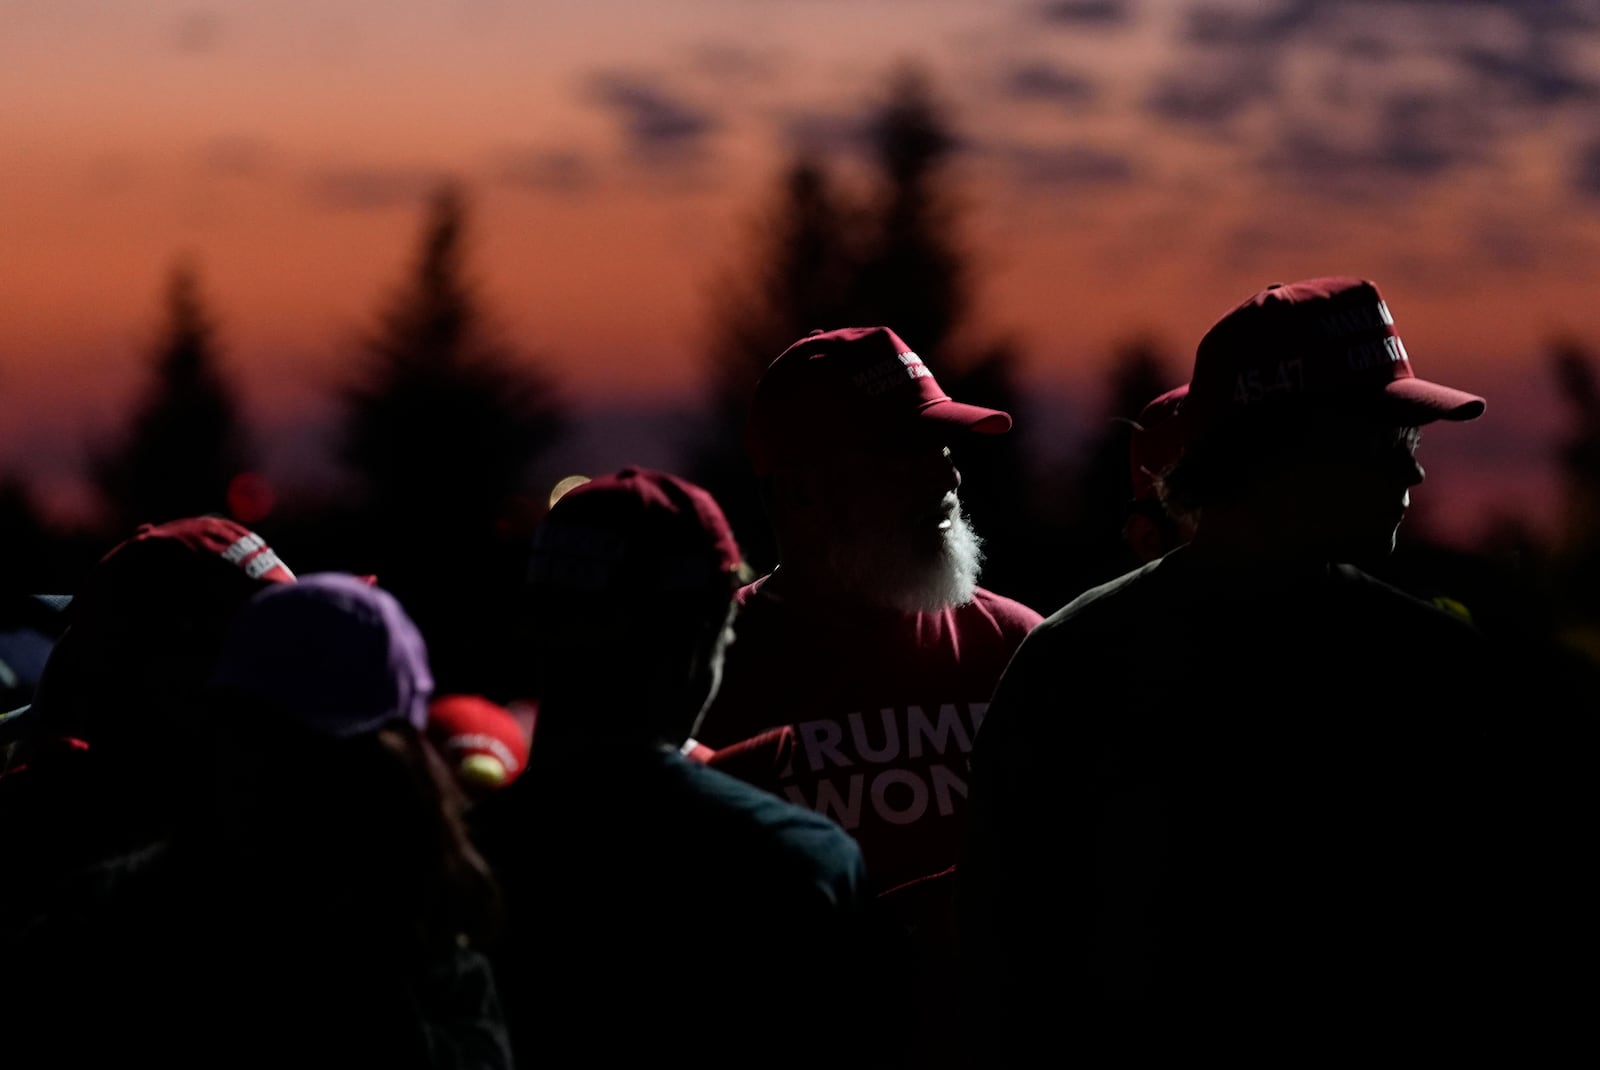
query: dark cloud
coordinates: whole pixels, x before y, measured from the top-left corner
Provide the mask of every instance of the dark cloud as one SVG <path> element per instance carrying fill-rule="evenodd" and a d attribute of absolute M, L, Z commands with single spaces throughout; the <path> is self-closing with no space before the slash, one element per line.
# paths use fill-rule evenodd
<path fill-rule="evenodd" d="M 311 201 L 320 207 L 335 210 L 379 210 L 419 203 L 436 190 L 446 176 L 427 170 L 371 167 L 354 167 L 325 170 L 312 175 L 306 184 Z"/>
<path fill-rule="evenodd" d="M 1587 94 L 1593 84 L 1582 66 L 1566 54 L 1565 44 L 1573 32 L 1600 30 L 1600 6 L 1588 0 L 1369 0 L 1357 5 L 1335 0 L 1279 0 L 1271 5 L 1231 6 L 1208 1 L 1193 6 L 1185 16 L 1183 40 L 1192 46 L 1250 52 L 1269 62 L 1277 61 L 1271 50 L 1292 43 L 1332 43 L 1370 59 L 1390 58 L 1405 50 L 1444 54 L 1483 76 L 1515 85 L 1531 103 L 1549 103 Z M 1440 32 L 1431 39 L 1422 35 L 1403 41 L 1385 33 L 1384 8 L 1414 12 L 1436 24 Z M 1451 52 L 1454 32 L 1474 23 L 1497 27 L 1492 44 L 1476 44 Z M 1505 34 L 1496 17 L 1516 22 L 1518 32 Z M 1415 20 L 1399 25 L 1421 25 Z"/>
<path fill-rule="evenodd" d="M 1363 200 L 1393 195 L 1400 187 L 1443 178 L 1460 169 L 1484 162 L 1490 140 L 1482 118 L 1465 102 L 1451 94 L 1395 93 L 1383 100 L 1369 121 L 1336 126 L 1300 120 L 1286 126 L 1281 136 L 1263 155 L 1266 169 L 1327 195 Z"/>
<path fill-rule="evenodd" d="M 1127 0 L 1050 0 L 1037 6 L 1036 15 L 1043 22 L 1054 24 L 1085 25 L 1125 25 L 1132 20 L 1132 4 Z"/>
<path fill-rule="evenodd" d="M 1265 8 L 1254 6 L 1247 9 L 1210 4 L 1199 4 L 1187 12 L 1184 33 L 1185 39 L 1192 44 L 1208 46 L 1245 46 L 1249 47 L 1278 44 L 1296 36 L 1315 23 L 1327 5 L 1319 0 L 1285 0 Z"/>
<path fill-rule="evenodd" d="M 1572 187 L 1579 193 L 1589 197 L 1600 198 L 1600 137 L 1596 137 L 1580 147 L 1575 156 L 1571 173 Z"/>
<path fill-rule="evenodd" d="M 781 136 L 789 152 L 822 156 L 850 155 L 869 150 L 873 142 L 873 116 L 864 111 L 857 113 L 802 111 L 787 114 L 780 121 Z"/>
<path fill-rule="evenodd" d="M 1441 94 L 1401 93 L 1391 97 L 1382 105 L 1381 120 L 1374 142 L 1373 159 L 1378 171 L 1418 177 L 1433 177 L 1461 165 L 1481 161 L 1491 132 L 1482 118 L 1458 96 Z"/>
<path fill-rule="evenodd" d="M 582 153 L 571 150 L 556 150 L 527 147 L 507 149 L 498 154 L 494 169 L 497 177 L 507 184 L 535 190 L 566 193 L 584 192 L 596 184 L 596 175 L 591 161 Z"/>
<path fill-rule="evenodd" d="M 1353 29 L 1358 23 L 1382 27 L 1383 8 L 1416 12 L 1437 21 L 1441 29 L 1468 16 L 1502 15 L 1516 22 L 1524 35 L 1544 36 L 1572 31 L 1600 29 L 1600 6 L 1589 0 L 1362 0 L 1361 4 L 1340 0 L 1267 0 L 1261 3 L 1231 4 L 1205 0 L 1186 12 L 1183 35 L 1188 43 L 1210 46 L 1256 46 L 1282 44 L 1335 24 Z"/>
<path fill-rule="evenodd" d="M 617 116 L 621 122 L 630 153 L 646 161 L 665 162 L 691 160 L 704 155 L 709 137 L 721 126 L 717 116 L 680 98 L 649 78 L 622 72 L 604 72 L 592 75 L 585 86 L 588 97 Z"/>
<path fill-rule="evenodd" d="M 1224 127 L 1255 103 L 1275 99 L 1279 89 L 1277 68 L 1269 65 L 1241 63 L 1224 66 L 1197 67 L 1169 75 L 1159 82 L 1145 100 L 1145 106 L 1159 119 L 1176 124 L 1203 127 Z"/>
<path fill-rule="evenodd" d="M 867 102 L 854 111 L 789 111 L 779 116 L 778 125 L 781 139 L 789 153 L 823 157 L 877 157 L 884 116 L 882 102 Z M 979 148 L 962 131 L 946 125 L 944 135 L 951 153 L 960 154 Z M 941 112 L 942 119 L 948 123 L 949 116 Z"/>
<path fill-rule="evenodd" d="M 1365 0 L 1361 4 L 1324 0 L 1281 0 L 1259 3 L 1202 0 L 1189 6 L 1180 23 L 1178 48 L 1144 94 L 1143 105 L 1155 120 L 1215 136 L 1244 135 L 1241 117 L 1250 114 L 1252 135 L 1272 140 L 1271 168 L 1302 175 L 1324 188 L 1357 188 L 1368 179 L 1427 179 L 1495 158 L 1520 131 L 1563 120 L 1561 111 L 1600 101 L 1600 74 L 1584 58 L 1600 40 L 1600 3 L 1571 0 Z"/>
<path fill-rule="evenodd" d="M 1390 3 L 1420 5 L 1457 9 L 1477 8 L 1504 12 L 1517 20 L 1525 29 L 1536 32 L 1593 29 L 1600 28 L 1600 7 L 1591 0 L 1386 0 Z"/>
<path fill-rule="evenodd" d="M 275 154 L 271 146 L 261 139 L 243 135 L 224 135 L 210 139 L 202 145 L 199 151 L 199 161 L 203 169 L 210 173 L 221 176 L 246 178 L 259 176 L 269 171 L 273 165 Z"/>
<path fill-rule="evenodd" d="M 178 17 L 173 29 L 173 43 L 177 50 L 184 53 L 198 54 L 214 50 L 222 40 L 225 21 L 216 11 L 196 10 L 185 13 Z"/>
<path fill-rule="evenodd" d="M 1570 102 L 1590 102 L 1600 95 L 1600 84 L 1585 66 L 1572 60 L 1556 42 L 1543 36 L 1524 39 L 1520 46 L 1505 50 L 1476 47 L 1463 49 L 1458 58 L 1460 63 L 1478 79 L 1482 88 L 1502 91 L 1511 102 L 1536 106 L 1550 106 Z"/>
<path fill-rule="evenodd" d="M 1366 28 L 1357 31 L 1340 41 L 1336 46 L 1341 58 L 1346 62 L 1361 61 L 1380 64 L 1388 62 L 1400 54 L 1400 50 L 1395 42 L 1370 29 Z"/>
<path fill-rule="evenodd" d="M 1098 95 L 1098 86 L 1088 77 L 1062 68 L 1047 61 L 1032 61 L 1016 66 L 1004 76 L 1003 89 L 1007 96 L 1022 100 L 1039 100 L 1071 107 L 1079 107 L 1093 102 Z"/>
<path fill-rule="evenodd" d="M 1133 161 L 1124 154 L 1087 145 L 1070 145 L 1053 147 L 1009 146 L 1001 149 L 998 154 L 1015 180 L 1022 184 L 1036 186 L 1077 187 L 1119 185 L 1134 179 L 1135 169 Z"/>

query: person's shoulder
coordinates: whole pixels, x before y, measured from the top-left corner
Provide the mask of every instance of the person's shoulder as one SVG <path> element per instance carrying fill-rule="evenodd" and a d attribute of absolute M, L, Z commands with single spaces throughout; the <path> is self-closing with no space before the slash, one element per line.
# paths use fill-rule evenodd
<path fill-rule="evenodd" d="M 972 601 L 961 611 L 977 613 L 994 622 L 1000 631 L 1020 637 L 1027 634 L 1042 621 L 1044 616 L 1032 608 L 1014 599 L 1001 595 L 982 587 L 976 587 Z"/>
<path fill-rule="evenodd" d="M 1425 630 L 1443 637 L 1465 642 L 1476 642 L 1482 639 L 1481 633 L 1468 617 L 1416 596 L 1355 566 L 1340 563 L 1330 570 L 1330 576 L 1354 598 L 1374 606 L 1398 624 L 1403 621 L 1405 627 Z"/>
<path fill-rule="evenodd" d="M 1154 594 L 1165 559 L 1158 559 L 1115 578 L 1088 589 L 1045 618 L 1035 630 L 1035 634 L 1041 636 L 1059 632 L 1072 632 L 1084 628 L 1098 629 L 1117 619 L 1139 615 L 1141 603 Z"/>
<path fill-rule="evenodd" d="M 735 593 L 735 601 L 743 611 L 756 606 L 781 603 L 781 583 L 774 585 L 775 573 L 768 573 L 747 584 L 739 587 Z"/>
<path fill-rule="evenodd" d="M 675 757 L 670 763 L 676 777 L 690 791 L 737 822 L 753 827 L 769 828 L 777 837 L 791 839 L 794 844 L 833 848 L 846 844 L 854 848 L 854 841 L 835 823 L 810 810 L 798 806 L 709 765 Z"/>
<path fill-rule="evenodd" d="M 1351 635 L 1368 634 L 1372 640 L 1392 645 L 1414 672 L 1450 681 L 1453 687 L 1469 690 L 1480 685 L 1485 697 L 1495 688 L 1512 687 L 1507 650 L 1499 643 L 1493 642 L 1470 620 L 1466 606 L 1459 612 L 1428 601 L 1351 565 L 1336 566 L 1334 573 L 1344 593 L 1346 623 L 1338 625 Z"/>
<path fill-rule="evenodd" d="M 835 822 L 712 767 L 673 755 L 669 762 L 676 778 L 703 803 L 707 811 L 715 812 L 725 834 L 763 844 L 755 849 L 790 857 L 832 882 L 841 881 L 853 885 L 864 865 L 858 844 Z"/>
<path fill-rule="evenodd" d="M 737 589 L 733 598 L 737 607 L 739 633 L 746 639 L 759 635 L 765 635 L 795 626 L 795 616 L 783 582 L 776 573 L 770 573 Z M 737 643 L 730 650 L 730 654 L 736 653 L 741 661 L 749 650 L 740 650 Z"/>

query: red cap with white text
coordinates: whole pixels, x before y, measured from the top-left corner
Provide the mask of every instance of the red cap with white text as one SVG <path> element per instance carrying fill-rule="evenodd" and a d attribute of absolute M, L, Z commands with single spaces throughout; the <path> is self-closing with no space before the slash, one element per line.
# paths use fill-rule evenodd
<path fill-rule="evenodd" d="M 1400 426 L 1417 426 L 1439 420 L 1463 421 L 1477 418 L 1486 406 L 1482 397 L 1417 377 L 1388 307 L 1374 283 L 1359 277 L 1333 276 L 1269 286 L 1225 314 L 1199 343 L 1188 398 L 1181 407 L 1191 434 L 1204 434 L 1244 410 L 1299 399 L 1334 399 L 1356 403 L 1376 402 Z"/>
<path fill-rule="evenodd" d="M 1003 411 L 956 402 L 944 393 L 921 358 L 889 328 L 879 326 L 814 332 L 790 346 L 769 366 L 756 387 L 746 442 L 758 475 L 846 446 L 889 443 L 924 432 L 998 434 L 1010 429 L 1013 419 Z"/>

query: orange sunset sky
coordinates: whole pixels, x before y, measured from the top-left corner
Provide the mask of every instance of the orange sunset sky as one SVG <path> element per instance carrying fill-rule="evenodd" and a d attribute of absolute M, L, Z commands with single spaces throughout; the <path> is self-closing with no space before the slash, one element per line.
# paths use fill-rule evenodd
<path fill-rule="evenodd" d="M 1118 341 L 1152 335 L 1183 370 L 1196 340 L 1223 310 L 1269 282 L 1334 272 L 1367 275 L 1381 284 L 1419 373 L 1489 397 L 1483 421 L 1431 431 L 1423 448 L 1431 479 L 1418 493 L 1448 537 L 1467 538 L 1497 512 L 1547 524 L 1555 511 L 1553 451 L 1568 424 L 1545 358 L 1557 335 L 1600 345 L 1600 4 L 1575 0 L 1286 0 L 1280 3 L 1171 0 L 544 0 L 184 2 L 0 1 L 0 465 L 29 477 L 58 513 L 80 506 L 86 445 L 115 432 L 138 390 L 167 272 L 182 257 L 195 265 L 234 380 L 271 462 L 304 456 L 328 415 L 328 389 L 410 262 L 426 193 L 448 176 L 471 196 L 472 269 L 507 340 L 553 373 L 580 414 L 658 403 L 692 412 L 718 277 L 746 260 L 751 229 L 797 149 L 827 151 L 845 172 L 859 157 L 861 125 L 901 63 L 925 69 L 962 140 L 951 174 L 974 267 L 974 333 L 1017 340 L 1035 398 L 1030 430 L 1039 448 L 1066 455 L 1096 407 L 1105 360 Z M 672 463 L 669 443 L 611 437 L 595 423 L 574 464 Z"/>

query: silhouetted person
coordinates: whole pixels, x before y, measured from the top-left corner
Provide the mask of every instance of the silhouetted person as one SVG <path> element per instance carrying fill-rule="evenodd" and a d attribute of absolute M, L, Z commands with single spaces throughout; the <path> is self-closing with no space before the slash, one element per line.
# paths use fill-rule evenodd
<path fill-rule="evenodd" d="M 1012 426 L 1009 414 L 950 400 L 917 355 L 891 329 L 876 327 L 817 332 L 793 344 L 771 364 L 758 385 L 750 417 L 749 446 L 779 546 L 780 563 L 774 572 L 741 589 L 739 640 L 730 650 L 724 685 L 696 737 L 718 751 L 773 729 L 786 730 L 788 747 L 760 779 L 774 790 L 843 824 L 862 845 L 876 887 L 883 891 L 954 865 L 966 792 L 968 750 L 998 675 L 1039 614 L 979 586 L 981 543 L 960 509 L 961 477 L 950 450 L 972 435 L 1002 433 Z"/>
<path fill-rule="evenodd" d="M 252 1049 L 229 1057 L 233 1064 L 509 1068 L 509 1042 L 483 945 L 493 929 L 497 905 L 493 881 L 461 823 L 465 803 L 447 768 L 424 738 L 434 681 L 424 638 L 391 594 L 355 576 L 324 572 L 254 597 L 230 631 L 215 677 L 220 764 L 228 771 L 218 788 L 217 843 L 199 847 L 208 868 L 202 890 L 220 911 L 221 952 L 205 948 L 210 1005 L 224 1035 L 253 1038 Z"/>
<path fill-rule="evenodd" d="M 505 891 L 508 933 L 495 962 L 518 1061 L 529 1066 L 576 1059 L 605 1065 L 682 1057 L 702 1066 L 860 1064 L 869 1048 L 848 1015 L 835 1014 L 834 994 L 867 985 L 862 934 L 866 877 L 860 851 L 838 825 L 682 756 L 680 752 L 718 686 L 743 562 L 723 514 L 706 491 L 665 473 L 631 467 L 576 487 L 558 500 L 537 534 L 531 565 L 531 656 L 538 666 L 540 704 L 528 771 L 475 808 L 475 828 Z"/>
<path fill-rule="evenodd" d="M 0 779 L 0 824 L 5 826 L 4 851 L 15 875 L 0 883 L 0 915 L 51 909 L 80 872 L 165 839 L 181 813 L 197 799 L 192 773 L 209 764 L 204 693 L 228 625 L 241 605 L 263 588 L 292 581 L 294 576 L 260 536 L 223 517 L 193 517 L 141 528 L 92 567 L 67 611 L 68 625 L 50 652 L 32 704 L 16 718 L 21 724 L 10 767 Z"/>
<path fill-rule="evenodd" d="M 486 868 L 467 840 L 450 775 L 421 737 L 432 681 L 422 636 L 390 595 L 352 576 L 321 574 L 263 591 L 241 610 L 217 659 L 203 765 L 174 771 L 205 804 L 191 806 L 169 839 L 100 864 L 101 884 L 60 903 L 16 943 L 31 984 L 13 989 L 7 1047 L 45 1065 L 346 1066 L 509 1068 L 510 1052 L 488 964 L 473 943 L 494 921 L 494 888 Z"/>
<path fill-rule="evenodd" d="M 1188 383 L 1158 395 L 1145 405 L 1134 422 L 1129 442 L 1129 463 L 1131 495 L 1123 527 L 1124 540 L 1140 564 L 1151 562 L 1187 541 L 1192 533 L 1193 521 L 1190 516 L 1169 514 L 1161 500 L 1160 480 L 1183 453 L 1183 422 L 1179 417 L 1179 409 L 1188 392 Z"/>
<path fill-rule="evenodd" d="M 974 1055 L 1000 1062 L 1018 1051 L 1074 1052 L 1092 1061 L 1184 1056 L 1293 1062 L 1323 1051 L 1469 1051 L 1499 1008 L 1505 985 L 1505 858 L 1493 831 L 1503 785 L 1485 756 L 1486 715 L 1505 699 L 1490 650 L 1467 624 L 1370 577 L 1354 566 L 1386 557 L 1422 471 L 1414 456 L 1422 424 L 1479 416 L 1483 399 L 1415 377 L 1386 305 L 1370 281 L 1323 278 L 1270 287 L 1230 311 L 1201 340 L 1181 416 L 1187 449 L 1160 482 L 1167 507 L 1195 524 L 1190 544 L 1076 599 L 1037 628 L 1004 675 L 975 748 L 971 836 L 962 869 L 962 934 L 982 996 Z"/>
<path fill-rule="evenodd" d="M 0 594 L 0 776 L 8 766 L 7 755 L 13 745 L 22 739 L 26 723 L 32 714 L 31 702 L 51 650 L 65 627 L 65 607 L 71 601 L 69 596 L 31 594 Z"/>
<path fill-rule="evenodd" d="M 937 1062 L 952 1050 L 947 1041 L 951 1010 L 962 1002 L 954 987 L 953 877 L 967 792 L 968 753 L 995 684 L 1011 655 L 1040 617 L 1030 608 L 980 587 L 981 542 L 961 508 L 961 475 L 951 452 L 977 436 L 1005 433 L 1012 425 L 1008 413 L 951 400 L 916 353 L 888 327 L 816 331 L 779 354 L 758 383 L 749 420 L 748 447 L 780 551 L 777 569 L 740 590 L 739 640 L 729 651 L 726 679 L 697 736 L 718 751 L 711 763 L 841 823 L 861 844 L 885 920 L 905 935 L 910 960 L 898 959 L 868 1007 L 897 1035 L 902 1057 L 920 1066 Z"/>

